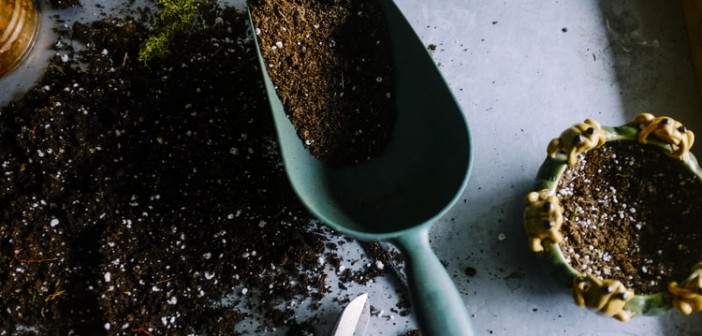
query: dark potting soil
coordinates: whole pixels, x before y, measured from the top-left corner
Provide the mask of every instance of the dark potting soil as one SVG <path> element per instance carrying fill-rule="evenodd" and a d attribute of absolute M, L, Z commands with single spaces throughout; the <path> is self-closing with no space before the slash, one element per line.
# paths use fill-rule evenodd
<path fill-rule="evenodd" d="M 601 278 L 618 279 L 638 294 L 647 294 L 666 290 L 668 281 L 682 282 L 691 272 L 692 266 L 702 258 L 702 248 L 699 243 L 702 238 L 702 227 L 698 224 L 702 215 L 702 182 L 678 161 L 669 157 L 654 147 L 641 145 L 632 141 L 608 142 L 601 147 L 588 152 L 577 165 L 566 170 L 557 187 L 557 192 L 564 209 L 564 223 L 562 229 L 565 239 L 561 244 L 561 248 L 573 267 L 582 273 L 589 273 Z"/>
<path fill-rule="evenodd" d="M 285 303 L 294 300 L 319 302 L 333 285 L 344 286 L 344 281 L 364 282 L 384 273 L 380 266 L 345 272 L 348 276 L 338 284 L 328 283 L 327 272 L 341 272 L 342 258 L 335 253 L 336 243 L 327 239 L 334 234 L 312 222 L 312 218 L 295 197 L 283 171 L 269 108 L 265 96 L 245 14 L 208 3 L 194 31 L 175 38 L 170 56 L 145 66 L 137 61 L 138 51 L 148 31 L 143 19 L 109 17 L 61 31 L 61 40 L 54 44 L 56 55 L 41 82 L 22 98 L 0 108 L 0 284 L 0 335 L 24 334 L 59 335 L 184 335 L 189 334 L 232 335 L 235 323 L 254 317 L 265 318 L 267 328 L 289 329 L 291 335 L 312 331 L 315 319 L 297 323 L 294 308 Z M 232 298 L 229 304 L 219 303 L 224 296 Z"/>
<path fill-rule="evenodd" d="M 267 70 L 286 111 L 300 138 L 313 155 L 333 165 L 353 164 L 364 161 L 381 154 L 389 139 L 395 116 L 393 90 L 393 68 L 386 22 L 377 2 L 362 0 L 249 0 L 262 53 L 267 65 Z"/>

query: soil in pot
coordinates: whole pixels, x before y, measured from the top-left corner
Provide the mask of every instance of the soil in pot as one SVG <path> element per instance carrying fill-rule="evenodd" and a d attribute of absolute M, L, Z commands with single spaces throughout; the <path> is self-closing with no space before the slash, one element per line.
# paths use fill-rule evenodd
<path fill-rule="evenodd" d="M 313 155 L 333 165 L 353 164 L 364 161 L 381 154 L 389 139 L 394 118 L 393 75 L 390 45 L 384 15 L 375 1 L 355 0 L 337 0 L 333 1 L 317 0 L 250 0 L 250 4 L 262 53 L 267 65 L 267 70 L 286 111 L 300 138 Z"/>
<path fill-rule="evenodd" d="M 347 267 L 338 285 L 327 282 L 328 271 L 340 272 L 345 261 L 332 250 L 347 239 L 329 240 L 330 233 L 314 224 L 293 193 L 282 168 L 268 105 L 260 85 L 260 76 L 244 14 L 207 3 L 199 19 L 207 24 L 174 39 L 170 56 L 145 66 L 137 61 L 138 50 L 148 32 L 149 10 L 125 19 L 109 17 L 67 28 L 58 23 L 60 39 L 54 45 L 56 55 L 41 82 L 21 99 L 0 108 L 0 284 L 0 335 L 21 333 L 26 326 L 42 335 L 129 335 L 190 334 L 230 335 L 237 321 L 263 317 L 267 331 L 278 328 L 301 334 L 311 331 L 315 321 L 295 321 L 296 308 L 286 303 L 307 300 L 317 302 L 328 293 L 330 286 L 351 286 L 352 282 L 364 283 L 385 272 L 375 266 L 355 271 Z M 232 305 L 218 304 L 227 294 L 234 294 Z"/>
<path fill-rule="evenodd" d="M 581 160 L 574 166 L 567 168 L 559 182 L 556 191 L 564 210 L 562 231 L 564 239 L 560 244 L 564 255 L 576 270 L 603 278 L 618 280 L 638 294 L 648 294 L 665 291 L 670 281 L 682 281 L 689 276 L 692 266 L 702 259 L 702 249 L 699 244 L 702 234 L 702 227 L 698 224 L 702 215 L 702 182 L 678 160 L 669 157 L 659 149 L 649 145 L 642 145 L 634 141 L 611 141 L 600 147 L 586 152 Z"/>

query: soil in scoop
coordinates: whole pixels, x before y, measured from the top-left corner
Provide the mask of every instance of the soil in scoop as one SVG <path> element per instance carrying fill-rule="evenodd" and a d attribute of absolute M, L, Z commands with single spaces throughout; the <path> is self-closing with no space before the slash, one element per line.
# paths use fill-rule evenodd
<path fill-rule="evenodd" d="M 561 244 L 561 248 L 573 267 L 582 273 L 589 273 L 601 278 L 618 279 L 638 294 L 648 294 L 665 290 L 668 282 L 684 280 L 690 273 L 693 265 L 702 259 L 702 227 L 698 224 L 702 215 L 702 182 L 678 161 L 667 156 L 658 149 L 631 141 L 608 142 L 601 147 L 588 152 L 575 167 L 568 168 L 559 182 L 557 192 L 564 209 L 564 223 L 562 228 L 565 238 Z"/>
<path fill-rule="evenodd" d="M 175 38 L 170 56 L 146 66 L 137 61 L 138 50 L 148 31 L 149 11 L 138 11 L 140 19 L 107 17 L 94 22 L 66 27 L 57 19 L 60 40 L 52 44 L 56 55 L 41 82 L 21 99 L 0 108 L 0 322 L 0 335 L 40 334 L 45 335 L 231 335 L 238 321 L 263 320 L 262 328 L 301 334 L 314 330 L 315 320 L 296 321 L 296 308 L 288 303 L 311 301 L 314 308 L 333 285 L 327 279 L 327 272 L 339 272 L 342 263 L 328 232 L 311 223 L 312 217 L 298 202 L 284 174 L 267 101 L 260 85 L 261 77 L 244 13 L 207 3 L 195 31 Z M 347 268 L 345 286 L 369 280 L 385 272 L 374 267 L 352 272 Z M 219 302 L 229 294 L 233 301 L 229 306 Z"/>
<path fill-rule="evenodd" d="M 393 91 L 393 71 L 390 46 L 385 18 L 376 1 L 358 0 L 249 0 L 256 27 L 262 54 L 267 65 L 267 70 L 289 117 L 303 143 L 313 155 L 333 165 L 353 164 L 364 161 L 381 154 L 388 141 L 395 115 Z"/>

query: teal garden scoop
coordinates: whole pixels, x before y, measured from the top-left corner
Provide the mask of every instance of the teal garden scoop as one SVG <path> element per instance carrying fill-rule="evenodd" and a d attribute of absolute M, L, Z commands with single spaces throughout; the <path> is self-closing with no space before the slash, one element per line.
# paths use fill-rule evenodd
<path fill-rule="evenodd" d="M 473 335 L 472 327 L 465 304 L 447 272 L 429 245 L 429 228 L 455 203 L 466 185 L 470 169 L 471 151 L 469 131 L 463 114 L 423 44 L 392 0 L 375 0 L 379 2 L 388 22 L 395 69 L 396 120 L 390 142 L 381 156 L 366 162 L 346 167 L 331 167 L 314 157 L 304 146 L 286 115 L 281 102 L 269 77 L 257 43 L 258 55 L 277 130 L 284 163 L 288 176 L 297 195 L 315 216 L 331 227 L 347 235 L 364 240 L 387 240 L 399 247 L 405 257 L 411 300 L 423 335 Z"/>

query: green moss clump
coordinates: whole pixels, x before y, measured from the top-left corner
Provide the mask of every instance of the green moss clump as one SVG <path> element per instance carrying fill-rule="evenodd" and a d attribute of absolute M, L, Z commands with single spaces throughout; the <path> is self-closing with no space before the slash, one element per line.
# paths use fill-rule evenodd
<path fill-rule="evenodd" d="M 152 59 L 166 57 L 170 51 L 169 46 L 174 36 L 178 33 L 188 28 L 191 24 L 198 10 L 199 6 L 203 0 L 158 0 L 161 10 L 159 17 L 160 21 L 160 29 L 156 34 L 148 38 L 140 50 L 138 58 L 141 63 L 148 64 Z"/>

